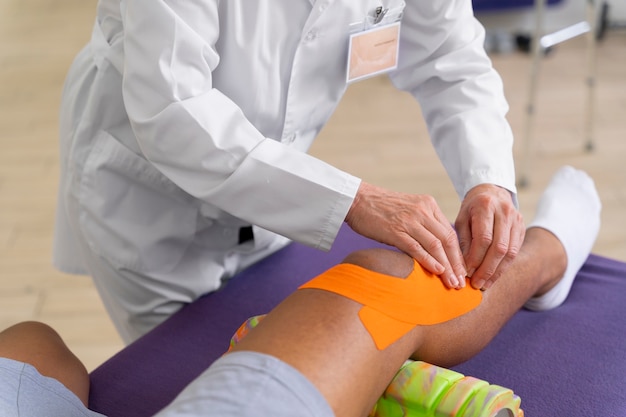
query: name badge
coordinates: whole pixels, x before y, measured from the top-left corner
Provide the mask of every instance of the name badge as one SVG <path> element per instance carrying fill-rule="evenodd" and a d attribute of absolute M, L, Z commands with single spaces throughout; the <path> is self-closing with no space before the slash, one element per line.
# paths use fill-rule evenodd
<path fill-rule="evenodd" d="M 371 15 L 366 17 L 365 23 L 350 35 L 346 76 L 347 83 L 353 82 L 394 70 L 398 64 L 399 45 L 402 11 L 404 3 L 402 7 L 389 13 L 387 9 L 379 7 Z"/>

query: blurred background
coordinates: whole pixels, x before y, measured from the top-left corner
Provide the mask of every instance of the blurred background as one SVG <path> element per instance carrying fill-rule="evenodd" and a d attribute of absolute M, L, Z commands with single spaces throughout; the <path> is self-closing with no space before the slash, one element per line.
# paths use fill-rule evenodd
<path fill-rule="evenodd" d="M 60 274 L 51 267 L 51 250 L 58 170 L 57 127 L 58 105 L 65 74 L 73 58 L 90 37 L 95 11 L 95 0 L 1 0 L 0 5 L 0 329 L 23 320 L 40 320 L 54 326 L 91 371 L 124 346 L 106 314 L 89 277 Z M 510 106 L 509 120 L 516 136 L 516 165 L 527 167 L 524 187 L 519 190 L 520 209 L 529 222 L 539 195 L 554 171 L 565 163 L 586 170 L 595 179 L 603 201 L 602 228 L 593 253 L 626 262 L 626 2 L 618 0 L 597 3 L 592 21 L 587 16 L 587 0 L 548 0 L 542 33 L 551 33 L 581 21 L 591 22 L 594 33 L 595 52 L 590 55 L 589 36 L 581 35 L 541 51 L 540 59 L 533 61 L 533 36 L 536 20 L 532 0 L 475 0 L 476 15 L 487 28 L 486 47 L 503 79 Z M 434 195 L 451 222 L 455 218 L 460 202 L 432 149 L 417 104 L 407 94 L 396 91 L 384 76 L 353 84 L 312 150 L 313 154 L 368 181 L 394 190 Z M 589 62 L 595 63 L 595 90 L 591 102 L 588 93 Z M 588 151 L 587 114 L 592 101 L 592 151 Z M 534 91 L 534 117 L 528 119 L 529 92 Z M 531 77 L 531 69 L 536 68 L 536 77 Z"/>

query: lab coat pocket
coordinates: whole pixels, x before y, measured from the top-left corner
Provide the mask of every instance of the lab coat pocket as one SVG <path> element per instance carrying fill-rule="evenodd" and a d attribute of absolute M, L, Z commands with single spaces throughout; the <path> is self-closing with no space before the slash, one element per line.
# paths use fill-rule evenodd
<path fill-rule="evenodd" d="M 95 139 L 95 143 L 86 161 L 81 179 L 79 196 L 80 214 L 79 223 L 90 249 L 99 256 L 103 257 L 115 267 L 144 272 L 169 271 L 179 262 L 195 233 L 198 210 L 193 198 L 175 185 L 146 160 L 128 149 L 109 133 L 101 131 Z"/>

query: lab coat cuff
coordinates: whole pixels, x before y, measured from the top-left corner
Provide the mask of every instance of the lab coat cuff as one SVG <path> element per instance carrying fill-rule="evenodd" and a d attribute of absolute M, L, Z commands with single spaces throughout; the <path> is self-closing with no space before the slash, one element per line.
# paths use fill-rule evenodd
<path fill-rule="evenodd" d="M 341 197 L 337 199 L 336 203 L 329 213 L 329 216 L 319 242 L 318 249 L 326 251 L 330 250 L 347 215 L 351 207 L 361 183 L 362 179 L 352 176 L 347 176 L 345 185 L 341 193 Z"/>
<path fill-rule="evenodd" d="M 510 180 L 499 178 L 496 176 L 491 178 L 485 177 L 478 177 L 471 181 L 467 183 L 464 191 L 461 195 L 461 198 L 464 199 L 468 192 L 475 187 L 482 184 L 489 184 L 497 186 L 505 189 L 510 192 L 511 198 L 515 208 L 519 210 L 519 203 L 518 199 L 517 190 L 514 179 Z"/>

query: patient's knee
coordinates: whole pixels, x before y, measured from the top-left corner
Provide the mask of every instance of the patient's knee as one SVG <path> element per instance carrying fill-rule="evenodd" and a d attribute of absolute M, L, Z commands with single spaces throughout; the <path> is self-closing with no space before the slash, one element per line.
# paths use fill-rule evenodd
<path fill-rule="evenodd" d="M 0 356 L 9 356 L 8 351 L 13 351 L 22 354 L 24 349 L 30 346 L 31 350 L 44 344 L 47 348 L 50 344 L 57 344 L 61 339 L 57 332 L 49 326 L 43 323 L 34 321 L 24 321 L 16 324 L 0 332 Z"/>
<path fill-rule="evenodd" d="M 86 369 L 82 363 L 71 351 L 66 345 L 59 334 L 51 327 L 43 323 L 32 321 L 27 321 L 16 324 L 0 332 L 0 356 L 29 364 L 36 368 L 42 375 L 56 379 L 77 395 L 86 406 L 89 389 L 89 376 Z"/>
<path fill-rule="evenodd" d="M 366 249 L 353 252 L 346 257 L 343 262 L 357 265 L 376 272 L 396 277 L 405 278 L 413 271 L 414 265 L 413 259 L 409 256 L 399 251 L 378 248 L 376 249 Z"/>

